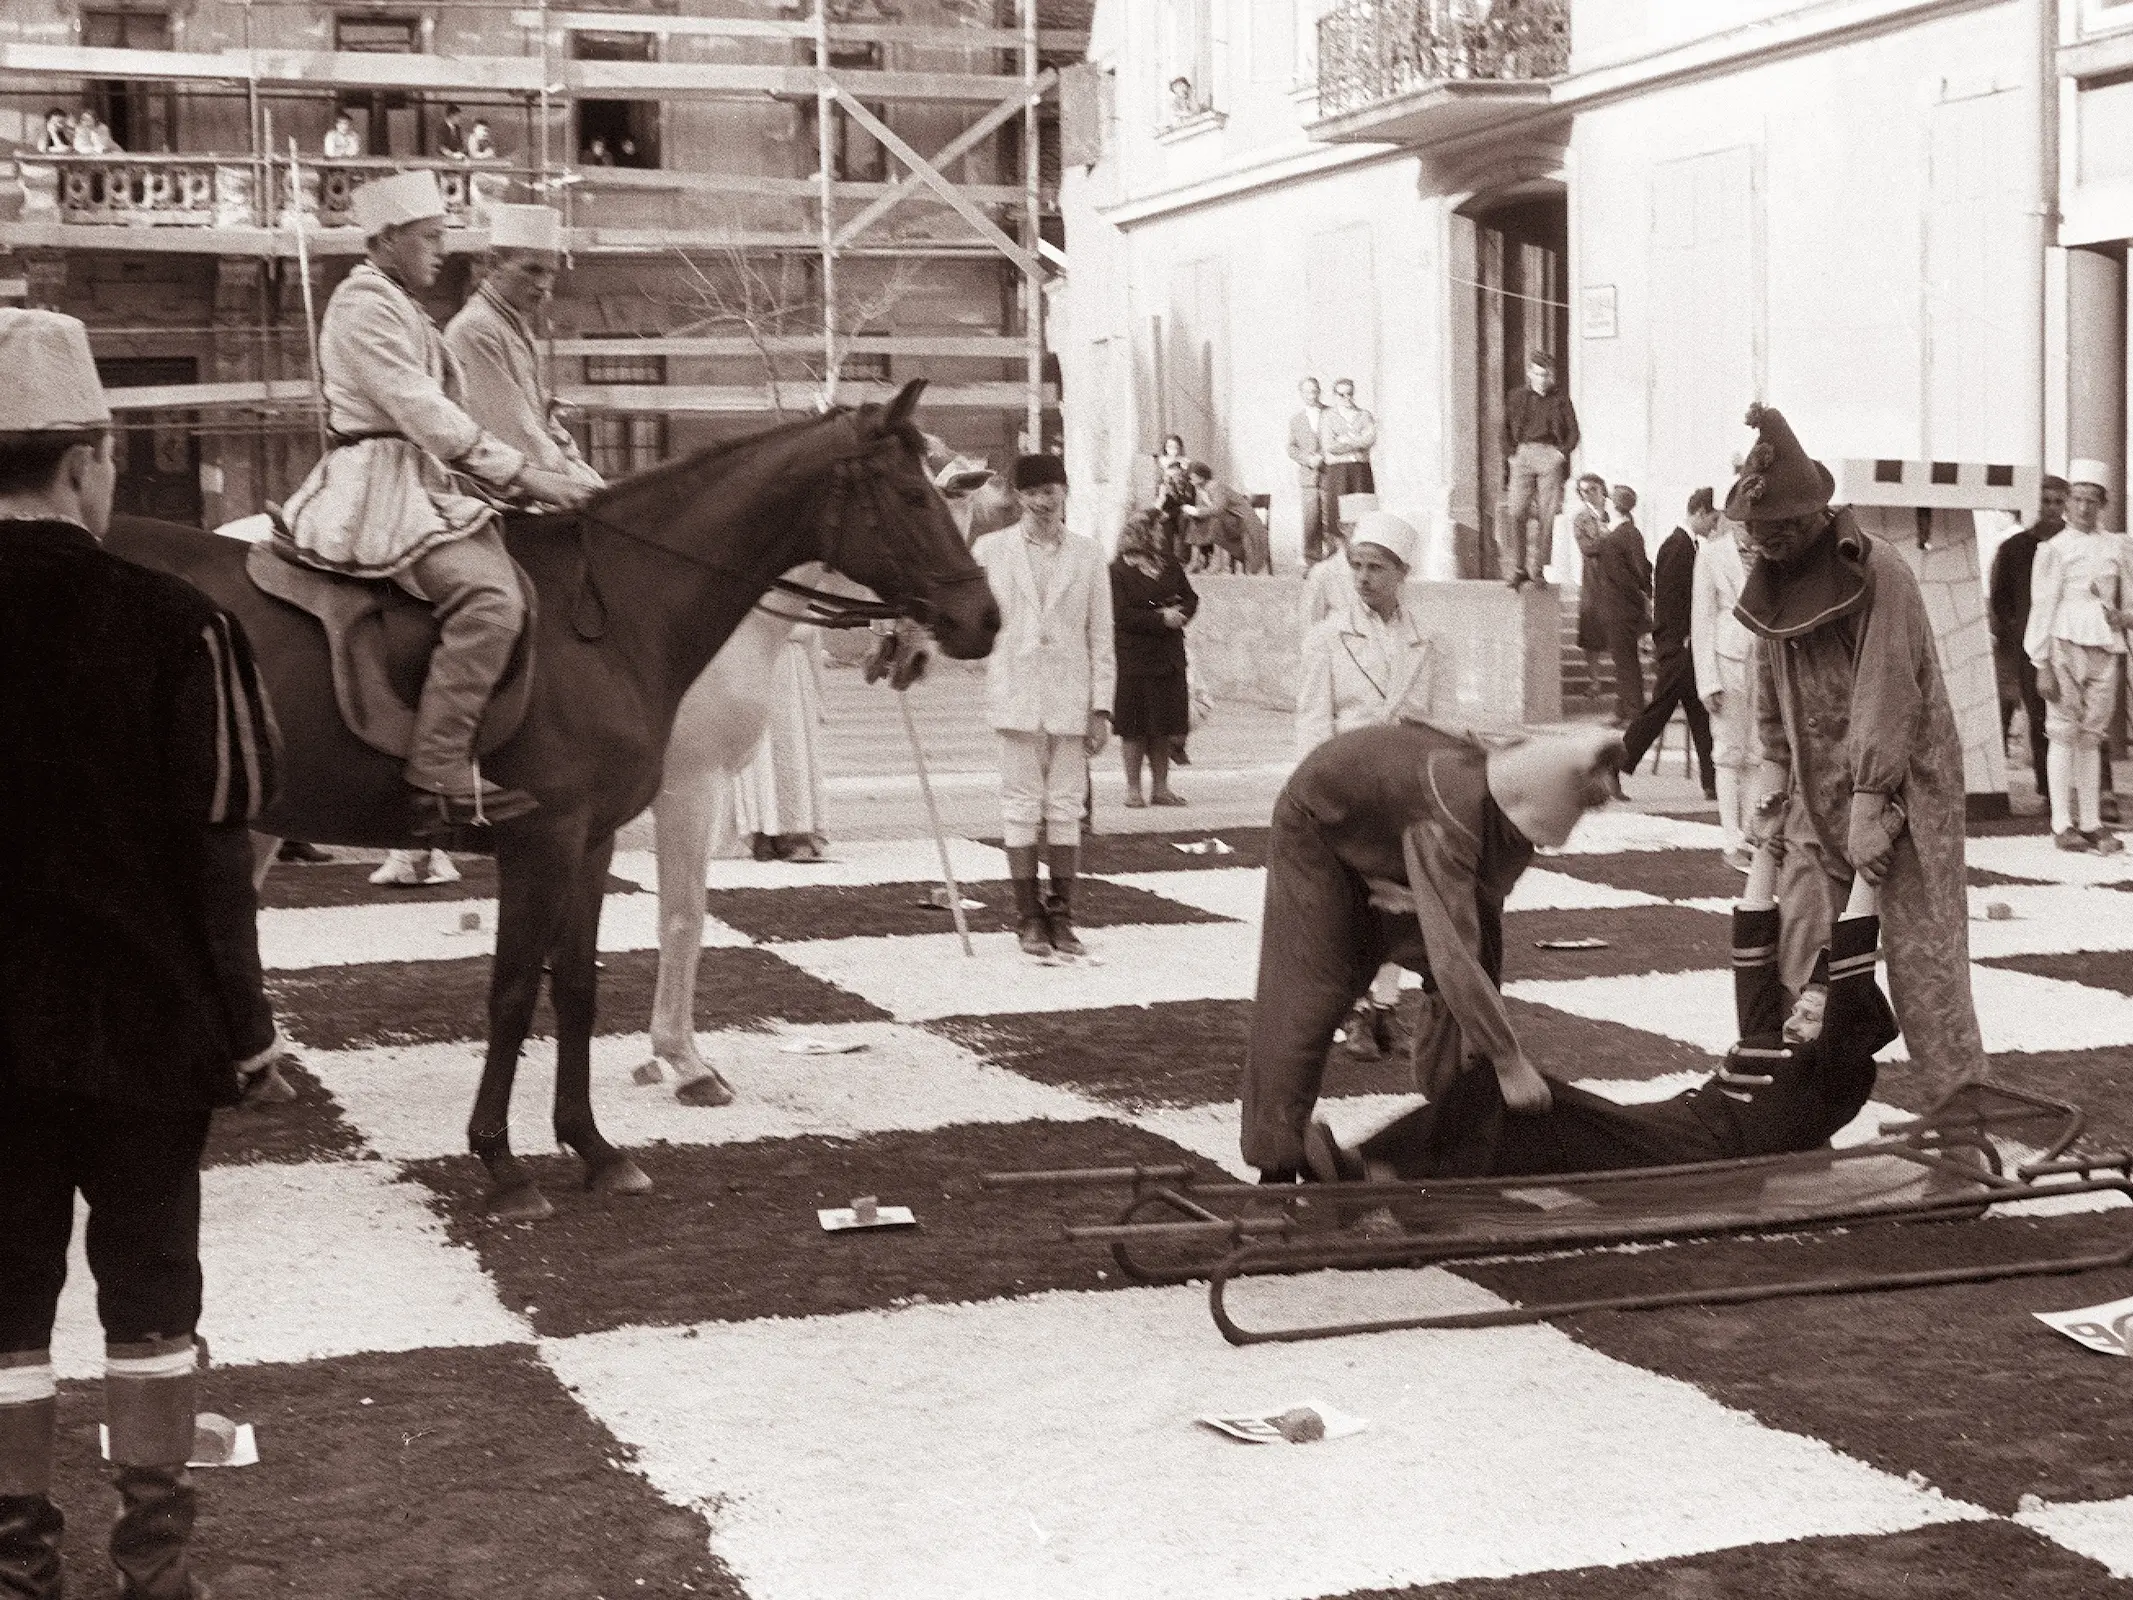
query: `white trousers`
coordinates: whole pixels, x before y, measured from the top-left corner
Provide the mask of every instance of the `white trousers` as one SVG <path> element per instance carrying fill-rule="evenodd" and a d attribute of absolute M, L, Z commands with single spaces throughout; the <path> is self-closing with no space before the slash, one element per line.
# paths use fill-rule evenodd
<path fill-rule="evenodd" d="M 1051 845 L 1078 845 L 1088 776 L 1088 758 L 1083 737 L 998 730 L 1000 745 L 1000 797 L 1004 843 L 1011 848 L 1036 844 L 1040 823 Z"/>

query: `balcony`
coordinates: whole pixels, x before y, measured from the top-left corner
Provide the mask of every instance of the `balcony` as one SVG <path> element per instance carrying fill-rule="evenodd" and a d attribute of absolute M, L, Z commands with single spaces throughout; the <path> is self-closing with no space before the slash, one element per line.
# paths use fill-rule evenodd
<path fill-rule="evenodd" d="M 1474 132 L 1548 105 L 1550 81 L 1566 73 L 1569 59 L 1569 0 L 1342 0 L 1319 21 L 1318 121 L 1310 131 L 1324 141 L 1426 144 Z"/>

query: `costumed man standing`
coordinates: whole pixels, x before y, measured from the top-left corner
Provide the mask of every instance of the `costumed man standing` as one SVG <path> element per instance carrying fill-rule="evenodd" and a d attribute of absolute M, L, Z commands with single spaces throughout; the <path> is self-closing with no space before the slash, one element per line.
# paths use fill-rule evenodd
<path fill-rule="evenodd" d="M 2124 844 L 2102 825 L 2103 746 L 2120 701 L 2126 653 L 2125 629 L 2133 606 L 2133 552 L 2125 535 L 2105 530 L 2101 521 L 2108 499 L 2102 462 L 2076 459 L 2069 467 L 2066 528 L 2037 549 L 2024 643 L 2046 711 L 2048 793 L 2055 844 L 2060 850 L 2120 854 Z"/>
<path fill-rule="evenodd" d="M 1758 831 L 1781 827 L 1787 847 L 1780 893 L 1786 983 L 1804 988 L 1838 906 L 1846 904 L 1854 874 L 1878 887 L 1891 1002 L 1913 1059 L 1937 1091 L 1985 1076 L 1987 1067 L 1970 986 L 1964 840 L 1965 791 L 1962 748 L 1937 656 L 1932 627 L 1915 578 L 1899 553 L 1862 531 L 1847 507 L 1832 510 L 1833 476 L 1807 455 L 1777 409 L 1756 404 L 1746 418 L 1761 434 L 1725 504 L 1726 516 L 1745 524 L 1755 557 L 1735 615 L 1758 637 L 1756 701 L 1762 760 Z"/>
<path fill-rule="evenodd" d="M 980 538 L 972 549 L 999 603 L 1003 623 L 987 665 L 987 715 L 999 738 L 1002 821 L 1022 951 L 1034 957 L 1080 956 L 1085 950 L 1072 925 L 1071 902 L 1091 759 L 1107 741 L 1115 683 L 1114 623 L 1107 565 L 1096 541 L 1068 532 L 1063 521 L 1068 489 L 1065 465 L 1056 455 L 1028 454 L 1017 459 L 1011 481 L 1023 508 L 1019 523 Z M 1050 894 L 1039 894 L 1037 837 L 1040 824 L 1046 832 Z"/>
<path fill-rule="evenodd" d="M 331 447 L 284 507 L 283 550 L 304 564 L 363 578 L 389 580 L 433 606 L 441 633 L 420 697 L 407 767 L 411 831 L 424 837 L 511 819 L 535 809 L 534 797 L 482 781 L 473 750 L 481 716 L 513 653 L 527 609 L 500 530 L 496 498 L 515 495 L 560 508 L 581 504 L 590 491 L 581 479 L 537 464 L 478 424 L 465 408 L 459 367 L 415 294 L 433 285 L 442 265 L 445 208 L 434 174 L 425 169 L 378 180 L 356 190 L 350 200 L 369 252 L 334 292 L 322 321 L 319 350 Z"/>
<path fill-rule="evenodd" d="M 1399 722 L 1338 734 L 1302 760 L 1276 800 L 1269 843 L 1260 955 L 1242 1092 L 1241 1154 L 1269 1183 L 1296 1180 L 1306 1168 L 1305 1139 L 1333 1032 L 1384 960 L 1425 974 L 1431 1017 L 1414 1051 L 1418 1087 L 1434 1101 L 1444 1096 L 1460 1073 L 1485 1063 L 1511 1112 L 1542 1112 L 1551 1104 L 1547 1084 L 1520 1047 L 1501 996 L 1503 902 L 1539 847 L 1563 845 L 1579 817 L 1612 796 L 1622 747 L 1613 731 L 1589 727 L 1489 743 L 1424 724 Z"/>
<path fill-rule="evenodd" d="M 0 603 L 0 1067 L 0 1596 L 54 1600 L 62 1593 L 61 1514 L 50 1498 L 57 1405 L 49 1344 L 67 1267 L 76 1192 L 88 1203 L 86 1250 L 107 1345 L 104 1392 L 112 1476 L 123 1504 L 109 1543 L 124 1595 L 144 1600 L 196 1597 L 187 1550 L 196 1509 L 190 1476 L 201 1304 L 199 1168 L 213 1107 L 235 1103 L 281 1049 L 261 978 L 249 829 L 275 778 L 273 725 L 242 629 L 193 587 L 101 551 L 116 482 L 110 417 L 81 323 L 50 312 L 0 309 Z"/>

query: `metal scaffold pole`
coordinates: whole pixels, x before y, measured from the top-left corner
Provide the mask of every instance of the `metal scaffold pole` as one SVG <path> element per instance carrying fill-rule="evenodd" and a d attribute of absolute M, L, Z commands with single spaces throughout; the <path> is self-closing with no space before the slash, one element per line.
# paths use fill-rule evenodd
<path fill-rule="evenodd" d="M 1043 283 L 1040 246 L 1041 209 L 1040 192 L 1041 167 L 1039 99 L 1035 89 L 1039 71 L 1037 0 L 1018 0 L 1022 38 L 1021 61 L 1025 100 L 1023 111 L 1023 242 L 1030 258 L 1024 272 L 1027 393 L 1025 427 L 1031 452 L 1043 449 Z"/>
<path fill-rule="evenodd" d="M 815 0 L 813 18 L 817 82 L 816 138 L 818 159 L 819 230 L 824 378 L 822 392 L 824 404 L 836 404 L 838 383 L 838 280 L 836 250 L 836 218 L 834 206 L 833 130 L 836 101 L 832 77 L 826 0 Z"/>

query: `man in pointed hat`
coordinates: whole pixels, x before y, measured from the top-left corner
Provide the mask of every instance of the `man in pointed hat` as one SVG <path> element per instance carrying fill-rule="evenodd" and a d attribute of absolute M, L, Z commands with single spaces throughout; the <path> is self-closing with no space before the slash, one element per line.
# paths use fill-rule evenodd
<path fill-rule="evenodd" d="M 1426 976 L 1426 1018 L 1414 1041 L 1417 1087 L 1438 1100 L 1464 1072 L 1489 1071 L 1481 1090 L 1512 1113 L 1541 1112 L 1551 1104 L 1547 1084 L 1526 1056 L 1511 1026 L 1501 991 L 1504 901 L 1539 847 L 1560 847 L 1582 815 L 1613 796 L 1622 746 L 1611 729 L 1586 728 L 1488 741 L 1414 721 L 1395 721 L 1337 734 L 1302 759 L 1275 803 L 1268 851 L 1261 949 L 1242 1089 L 1241 1154 L 1269 1182 L 1290 1182 L 1306 1170 L 1305 1138 L 1333 1034 L 1388 960 Z"/>
<path fill-rule="evenodd" d="M 1931 622 L 1912 571 L 1895 550 L 1863 533 L 1847 508 L 1831 508 L 1834 478 L 1806 454 L 1778 410 L 1757 404 L 1746 419 L 1760 434 L 1724 507 L 1727 516 L 1745 525 L 1754 562 L 1735 613 L 1757 637 L 1757 716 L 1763 763 L 1757 821 L 1763 836 L 1780 829 L 1788 845 L 1780 899 L 1785 908 L 1785 972 L 1789 987 L 1800 990 L 1855 875 L 1878 887 L 1891 999 L 1913 1061 L 1940 1091 L 1987 1071 L 1970 985 L 1964 839 L 1965 784 L 1960 740 L 1938 661 Z"/>
<path fill-rule="evenodd" d="M 322 320 L 319 349 L 330 448 L 283 509 L 287 549 L 297 560 L 326 570 L 390 581 L 431 604 L 442 626 L 420 699 L 406 772 L 413 832 L 438 836 L 475 822 L 501 822 L 535 809 L 533 797 L 482 781 L 473 746 L 483 712 L 509 661 L 525 616 L 525 602 L 502 538 L 495 500 L 511 495 L 565 508 L 581 503 L 589 491 L 580 479 L 532 460 L 469 416 L 458 367 L 417 294 L 433 285 L 442 267 L 445 207 L 434 175 L 425 169 L 379 179 L 356 190 L 350 202 L 369 252 L 336 289 Z"/>
<path fill-rule="evenodd" d="M 109 1544 L 124 1596 L 184 1600 L 198 1594 L 186 1553 L 197 1505 L 190 1477 L 202 1299 L 199 1169 L 213 1107 L 237 1103 L 281 1050 L 258 957 L 249 826 L 274 783 L 273 722 L 241 628 L 194 587 L 103 551 L 115 480 L 111 418 L 81 322 L 46 310 L 0 309 L 0 619 L 0 907 L 0 1422 L 0 1596 L 54 1600 L 62 1593 L 62 1514 L 51 1498 L 57 1393 L 50 1348 L 79 1194 L 88 1207 L 86 1254 L 106 1343 L 104 1394 L 112 1478 L 122 1502 Z"/>

